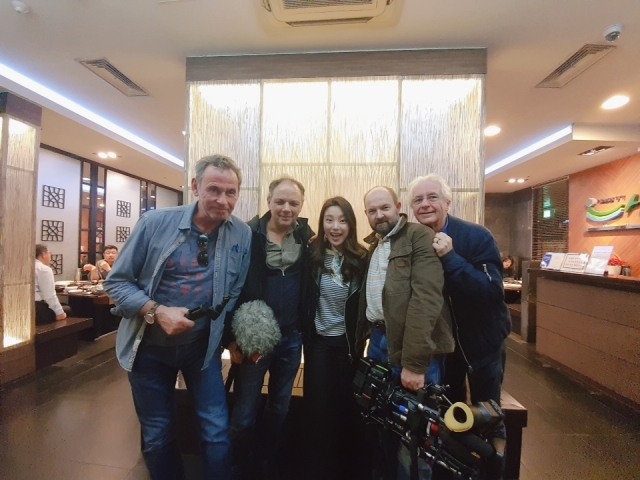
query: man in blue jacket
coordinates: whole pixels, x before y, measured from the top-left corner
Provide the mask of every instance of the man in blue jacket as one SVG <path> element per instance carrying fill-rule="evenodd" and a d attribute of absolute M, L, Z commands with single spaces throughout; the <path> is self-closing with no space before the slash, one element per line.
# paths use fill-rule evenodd
<path fill-rule="evenodd" d="M 222 381 L 220 344 L 226 312 L 232 309 L 245 281 L 250 261 L 251 231 L 245 223 L 231 215 L 239 195 L 241 172 L 230 158 L 218 154 L 200 159 L 195 166 L 196 178 L 192 179 L 192 190 L 198 201 L 190 205 L 147 212 L 138 222 L 104 284 L 106 292 L 116 305 L 115 313 L 123 317 L 118 330 L 116 351 L 119 362 L 128 373 L 136 411 L 141 424 L 143 457 L 153 480 L 179 480 L 185 478 L 181 457 L 174 440 L 174 390 L 178 371 L 182 371 L 187 387 L 193 395 L 196 414 L 200 423 L 201 451 L 205 478 L 227 480 L 231 473 L 229 429 L 225 389 Z M 191 319 L 187 318 L 188 310 L 206 304 L 217 307 L 219 319 L 212 315 Z"/>
<path fill-rule="evenodd" d="M 445 288 L 450 298 L 453 314 L 453 326 L 457 349 L 446 358 L 444 384 L 451 385 L 447 396 L 452 401 L 466 401 L 466 377 L 468 379 L 472 403 L 493 399 L 499 404 L 506 357 L 505 340 L 510 331 L 511 321 L 504 299 L 502 260 L 495 240 L 487 229 L 479 225 L 464 221 L 448 214 L 451 201 L 451 189 L 440 175 L 432 174 L 412 180 L 409 186 L 409 196 L 414 215 L 419 222 L 432 228 L 436 233 L 433 246 L 442 263 L 445 277 Z"/>

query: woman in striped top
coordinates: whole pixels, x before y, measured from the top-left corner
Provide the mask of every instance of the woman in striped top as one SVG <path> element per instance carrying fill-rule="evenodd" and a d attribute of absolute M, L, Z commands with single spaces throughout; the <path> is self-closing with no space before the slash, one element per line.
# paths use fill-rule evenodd
<path fill-rule="evenodd" d="M 363 459 L 357 452 L 359 445 L 363 443 L 358 439 L 359 419 L 352 390 L 353 372 L 351 362 L 351 354 L 354 350 L 359 294 L 367 259 L 367 251 L 357 240 L 356 219 L 351 204 L 342 197 L 333 197 L 326 201 L 321 210 L 317 240 L 311 246 L 311 269 L 316 286 L 310 307 L 314 325 L 308 325 L 304 353 L 305 358 L 304 377 L 304 399 L 306 408 L 308 448 L 307 453 L 308 479 L 354 479 L 364 476 Z"/>

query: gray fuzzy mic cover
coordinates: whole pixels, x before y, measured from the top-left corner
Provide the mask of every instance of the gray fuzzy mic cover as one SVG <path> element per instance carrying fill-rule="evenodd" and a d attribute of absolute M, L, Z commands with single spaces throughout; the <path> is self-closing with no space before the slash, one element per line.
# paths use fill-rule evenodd
<path fill-rule="evenodd" d="M 264 356 L 271 352 L 281 339 L 281 334 L 280 329 L 272 309 L 263 300 L 255 300 L 243 304 L 237 309 L 232 322 L 232 330 L 238 345 L 246 357 L 251 358 L 258 354 Z"/>

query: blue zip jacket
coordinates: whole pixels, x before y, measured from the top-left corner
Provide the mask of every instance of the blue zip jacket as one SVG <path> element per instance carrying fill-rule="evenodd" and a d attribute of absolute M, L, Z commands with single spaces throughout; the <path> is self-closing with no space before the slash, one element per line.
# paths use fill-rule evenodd
<path fill-rule="evenodd" d="M 105 292 L 116 303 L 112 313 L 123 317 L 118 329 L 116 344 L 116 353 L 121 366 L 128 371 L 132 369 L 137 351 L 144 334 L 146 323 L 137 313 L 153 297 L 163 273 L 168 258 L 187 238 L 197 206 L 196 202 L 190 205 L 149 211 L 139 220 L 120 253 L 110 273 L 104 283 Z M 221 305 L 225 296 L 231 297 L 218 320 L 212 322 L 208 347 L 203 368 L 207 367 L 220 343 L 226 313 L 232 310 L 246 278 L 250 261 L 251 232 L 246 223 L 231 215 L 228 220 L 219 226 L 214 259 L 213 290 L 212 306 Z M 177 290 L 177 297 L 182 294 Z"/>
<path fill-rule="evenodd" d="M 453 249 L 441 258 L 444 271 L 446 292 L 450 295 L 454 317 L 454 331 L 458 350 L 463 353 L 471 367 L 478 368 L 492 355 L 496 353 L 511 330 L 511 319 L 505 302 L 502 271 L 503 265 L 497 244 L 489 230 L 482 226 L 459 219 L 449 215 L 446 233 L 453 239 Z"/>

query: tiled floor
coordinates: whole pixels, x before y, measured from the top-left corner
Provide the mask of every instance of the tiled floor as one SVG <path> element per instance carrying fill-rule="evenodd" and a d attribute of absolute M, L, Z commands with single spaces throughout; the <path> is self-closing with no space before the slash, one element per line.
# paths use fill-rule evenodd
<path fill-rule="evenodd" d="M 107 338 L 82 349 L 79 356 L 43 370 L 32 376 L 10 385 L 2 391 L 0 435 L 0 478 L 10 480 L 140 480 L 148 478 L 139 450 L 139 430 L 125 373 L 117 364 L 110 343 L 113 338 Z M 554 370 L 541 365 L 531 347 L 510 338 L 505 389 L 529 410 L 529 425 L 524 431 L 521 480 L 562 479 L 612 479 L 640 480 L 640 415 L 615 406 L 600 395 L 592 393 Z M 188 457 L 189 478 L 197 478 L 198 460 Z"/>

